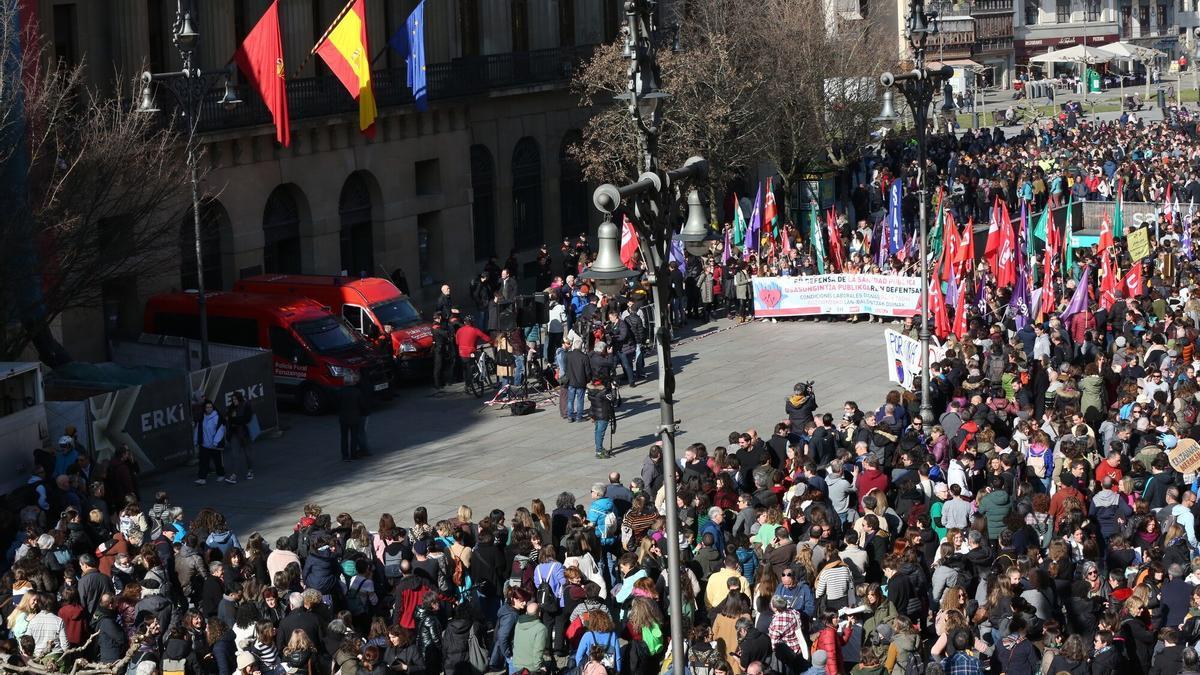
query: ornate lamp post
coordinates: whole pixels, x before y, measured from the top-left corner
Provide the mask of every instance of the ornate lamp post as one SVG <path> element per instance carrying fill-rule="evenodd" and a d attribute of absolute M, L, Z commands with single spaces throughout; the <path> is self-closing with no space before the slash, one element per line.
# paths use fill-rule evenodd
<path fill-rule="evenodd" d="M 594 193 L 593 203 L 605 215 L 598 231 L 599 245 L 595 262 L 581 276 L 595 280 L 600 290 L 619 290 L 627 279 L 639 274 L 621 263 L 619 251 L 619 231 L 611 216 L 625 201 L 630 207 L 629 217 L 639 236 L 641 254 L 646 266 L 656 312 L 655 342 L 658 361 L 659 433 L 662 445 L 666 514 L 670 623 L 673 660 L 685 665 L 678 523 L 676 497 L 673 396 L 675 384 L 670 358 L 669 265 L 672 241 L 680 241 L 692 254 L 702 254 L 713 237 L 697 190 L 693 187 L 686 192 L 688 217 L 679 234 L 674 232 L 671 221 L 684 195 L 682 181 L 699 181 L 707 175 L 707 163 L 700 157 L 691 157 L 682 167 L 665 172 L 658 169 L 657 144 L 661 119 L 661 105 L 669 95 L 658 89 L 659 69 L 655 56 L 653 0 L 629 0 L 625 3 L 627 24 L 625 54 L 629 61 L 628 92 L 617 98 L 625 101 L 638 132 L 641 175 L 636 182 L 620 187 L 610 184 L 601 185 Z"/>
<path fill-rule="evenodd" d="M 195 136 L 206 95 L 222 83 L 225 91 L 219 103 L 227 109 L 232 109 L 241 103 L 231 79 L 233 66 L 211 73 L 202 72 L 193 61 L 200 34 L 193 27 L 194 13 L 190 6 L 185 6 L 185 0 L 177 0 L 177 11 L 172 30 L 172 39 L 180 54 L 182 69 L 177 72 L 153 74 L 148 71 L 142 73 L 140 112 L 160 113 L 155 101 L 156 85 L 170 92 L 178 102 L 178 113 L 187 126 L 186 161 L 190 169 L 192 208 L 197 279 L 201 354 L 201 368 L 210 366 L 199 192 Z"/>
<path fill-rule="evenodd" d="M 887 71 L 880 76 L 880 82 L 884 88 L 882 110 L 876 120 L 887 127 L 899 120 L 894 108 L 894 88 L 900 91 L 908 105 L 913 117 L 918 148 L 918 161 L 917 176 L 920 199 L 919 205 L 921 296 L 921 323 L 919 336 L 923 358 L 920 414 L 926 425 L 933 424 L 933 413 L 929 395 L 930 380 L 928 359 L 930 338 L 928 259 L 928 235 L 926 174 L 929 109 L 936 93 L 953 75 L 953 69 L 945 64 L 935 70 L 925 66 L 926 47 L 929 36 L 937 34 L 936 12 L 925 10 L 924 0 L 910 0 L 905 34 L 912 51 L 913 69 L 897 75 Z"/>

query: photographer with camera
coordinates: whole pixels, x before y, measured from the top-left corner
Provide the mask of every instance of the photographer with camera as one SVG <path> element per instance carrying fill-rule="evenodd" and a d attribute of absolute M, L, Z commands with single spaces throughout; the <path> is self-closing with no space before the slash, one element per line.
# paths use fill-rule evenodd
<path fill-rule="evenodd" d="M 785 406 L 785 411 L 789 418 L 793 430 L 803 429 L 806 423 L 813 421 L 813 415 L 818 406 L 812 388 L 812 381 L 795 383 L 793 390 L 793 394 L 786 399 Z"/>

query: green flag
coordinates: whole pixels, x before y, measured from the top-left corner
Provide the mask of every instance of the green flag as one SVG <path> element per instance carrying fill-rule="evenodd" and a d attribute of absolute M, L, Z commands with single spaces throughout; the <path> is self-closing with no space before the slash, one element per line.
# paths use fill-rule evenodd
<path fill-rule="evenodd" d="M 1072 214 L 1073 196 L 1069 196 L 1068 204 L 1066 210 L 1064 233 L 1063 241 L 1064 247 L 1064 279 L 1069 278 L 1073 271 L 1073 253 Z"/>
<path fill-rule="evenodd" d="M 741 208 L 739 200 L 735 192 L 734 197 L 734 213 L 733 244 L 739 248 L 744 245 L 745 235 L 747 229 L 747 225 Z"/>
<path fill-rule="evenodd" d="M 815 201 L 810 206 L 810 240 L 814 253 L 819 274 L 825 274 L 825 258 L 822 233 L 817 218 L 817 205 Z"/>
<path fill-rule="evenodd" d="M 1123 212 L 1123 200 L 1121 194 L 1121 186 L 1118 182 L 1117 199 L 1115 205 L 1112 227 L 1112 237 L 1117 238 L 1124 237 Z"/>
<path fill-rule="evenodd" d="M 944 210 L 940 198 L 935 206 L 937 210 L 937 216 L 934 227 L 930 234 L 930 249 L 933 260 L 939 260 L 941 256 L 944 243 Z"/>
<path fill-rule="evenodd" d="M 1048 203 L 1033 230 L 1033 235 L 1045 242 L 1047 241 L 1047 226 L 1050 213 L 1050 208 Z"/>

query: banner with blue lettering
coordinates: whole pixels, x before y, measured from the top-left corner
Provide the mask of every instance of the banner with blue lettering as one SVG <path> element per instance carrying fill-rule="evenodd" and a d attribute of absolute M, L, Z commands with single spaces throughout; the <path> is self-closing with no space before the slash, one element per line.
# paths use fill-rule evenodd
<path fill-rule="evenodd" d="M 888 212 L 887 216 L 888 248 L 890 255 L 896 255 L 904 246 L 904 237 L 902 215 L 902 207 L 903 189 L 901 180 L 897 179 L 890 184 L 889 189 Z"/>
<path fill-rule="evenodd" d="M 891 275 L 845 274 L 787 277 L 756 277 L 752 278 L 754 311 L 756 317 L 804 316 L 813 315 L 863 314 L 891 317 L 915 316 L 919 311 L 920 278 Z"/>

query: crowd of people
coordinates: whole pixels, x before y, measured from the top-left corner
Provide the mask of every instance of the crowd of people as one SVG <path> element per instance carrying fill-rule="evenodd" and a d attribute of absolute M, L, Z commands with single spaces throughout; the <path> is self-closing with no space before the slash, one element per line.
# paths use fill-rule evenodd
<path fill-rule="evenodd" d="M 972 301 L 955 303 L 955 328 L 937 325 L 945 356 L 930 364 L 929 419 L 912 392 L 893 391 L 877 406 L 819 406 L 813 386 L 800 382 L 775 415 L 729 422 L 729 437 L 691 443 L 673 466 L 653 444 L 635 478 L 612 472 L 581 498 L 565 490 L 507 513 L 493 504 L 462 505 L 454 516 L 352 514 L 309 503 L 290 532 L 238 536 L 217 508 L 186 513 L 163 492 L 144 499 L 128 452 L 100 462 L 69 442 L 34 456 L 34 474 L 0 507 L 0 529 L 6 542 L 0 672 L 103 671 L 136 675 L 514 674 L 629 675 L 805 675 L 1026 674 L 1200 673 L 1200 547 L 1196 466 L 1176 466 L 1200 438 L 1200 297 L 1191 246 L 1199 151 L 1194 126 L 1179 115 L 1167 123 L 1095 124 L 1067 117 L 1007 138 L 1000 132 L 936 137 L 930 155 L 932 213 L 966 224 L 1022 212 L 1017 262 L 1042 290 L 1038 309 L 1022 304 L 998 254 L 960 260 L 942 252 L 929 259 L 946 291 L 969 283 Z M 516 300 L 517 260 L 488 263 L 462 308 L 447 285 L 437 306 L 438 385 L 464 372 L 483 343 L 508 354 L 497 373 L 515 386 L 538 357 L 561 392 L 563 418 L 595 423 L 597 458 L 618 404 L 613 385 L 643 380 L 652 324 L 646 283 L 637 279 L 616 298 L 599 294 L 583 273 L 593 253 L 583 237 L 563 240 L 559 270 L 545 246 L 538 257 L 536 287 L 548 289 L 550 321 L 506 329 L 495 324 Z M 823 225 L 763 227 L 758 247 L 715 244 L 706 257 L 685 256 L 670 265 L 672 322 L 752 318 L 751 278 L 758 275 L 873 272 L 914 275 L 922 261 L 888 252 L 870 215 L 894 208 L 910 224 L 917 210 L 910 177 L 915 148 L 887 139 L 868 158 L 848 207 Z M 1047 207 L 1115 198 L 1162 203 L 1149 257 L 1133 260 L 1121 232 L 1094 248 L 1065 249 L 1061 219 L 1037 235 L 1031 221 Z M 681 576 L 667 575 L 666 471 L 676 475 Z M 342 418 L 345 460 L 370 453 L 358 438 L 359 418 Z M 216 429 L 198 425 L 197 442 L 215 462 L 223 450 Z M 687 664 L 671 663 L 671 626 L 682 626 Z M 667 611 L 670 583 L 680 584 L 683 614 Z M 887 204 L 893 180 L 906 181 L 904 204 Z M 1113 288 L 1124 269 L 1146 282 Z M 247 450 L 242 475 L 253 476 Z M 766 438 L 750 425 L 768 423 Z"/>

